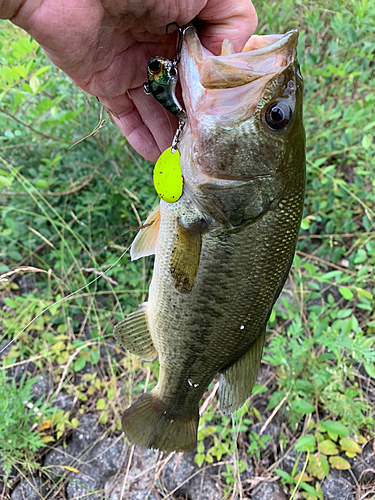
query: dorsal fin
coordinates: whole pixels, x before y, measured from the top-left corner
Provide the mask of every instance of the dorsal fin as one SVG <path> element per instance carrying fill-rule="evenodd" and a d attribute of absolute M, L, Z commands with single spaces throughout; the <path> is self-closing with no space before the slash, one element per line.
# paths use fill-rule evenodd
<path fill-rule="evenodd" d="M 144 224 L 146 227 L 140 230 L 132 243 L 130 252 L 131 260 L 135 260 L 140 258 L 154 254 L 155 252 L 158 237 L 160 222 L 160 204 L 147 218 Z"/>

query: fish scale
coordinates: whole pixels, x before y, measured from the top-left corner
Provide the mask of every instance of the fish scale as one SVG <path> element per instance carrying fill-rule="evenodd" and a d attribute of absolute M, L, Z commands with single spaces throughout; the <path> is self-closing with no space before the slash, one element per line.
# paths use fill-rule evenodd
<path fill-rule="evenodd" d="M 134 444 L 166 450 L 189 451 L 196 446 L 200 400 L 213 378 L 220 372 L 220 406 L 227 414 L 239 408 L 251 393 L 260 364 L 267 320 L 287 277 L 293 258 L 302 214 L 305 185 L 305 150 L 302 120 L 302 84 L 295 56 L 297 33 L 293 31 L 283 35 L 262 39 L 261 48 L 254 50 L 254 75 L 238 60 L 242 57 L 251 60 L 252 53 L 213 56 L 203 49 L 194 30 L 188 30 L 181 54 L 182 89 L 188 117 L 180 145 L 181 167 L 184 177 L 184 193 L 176 203 L 160 202 L 159 209 L 152 213 L 132 245 L 132 258 L 155 253 L 155 263 L 148 301 L 115 328 L 115 336 L 126 348 L 142 357 L 146 345 L 148 354 L 157 353 L 160 369 L 157 387 L 144 395 L 123 413 L 122 424 L 126 435 Z M 237 114 L 228 106 L 237 88 L 226 79 L 226 67 L 232 75 L 235 68 L 236 83 L 241 82 L 241 71 L 246 71 L 238 91 L 245 103 Z M 206 88 L 196 74 L 209 78 L 211 71 L 217 71 Z M 215 57 L 221 62 L 202 69 L 210 57 Z M 150 234 L 154 235 L 154 245 L 150 244 Z M 139 334 L 139 344 L 135 343 L 135 334 Z M 261 93 L 258 81 L 262 77 Z M 260 68 L 268 68 L 263 75 Z"/>

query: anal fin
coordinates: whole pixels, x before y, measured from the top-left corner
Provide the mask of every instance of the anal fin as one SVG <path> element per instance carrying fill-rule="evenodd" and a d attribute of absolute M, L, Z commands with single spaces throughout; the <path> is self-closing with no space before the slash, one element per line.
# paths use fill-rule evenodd
<path fill-rule="evenodd" d="M 119 343 L 131 353 L 136 355 L 145 360 L 152 360 L 156 358 L 158 354 L 153 344 L 149 329 L 147 314 L 147 302 L 140 305 L 138 309 L 129 314 L 126 318 L 118 323 L 114 328 L 114 336 Z"/>
<path fill-rule="evenodd" d="M 250 395 L 256 380 L 260 365 L 265 338 L 265 329 L 255 342 L 251 346 L 249 350 L 240 358 L 236 362 L 230 366 L 221 374 L 219 387 L 220 403 L 221 410 L 226 414 L 233 412 L 242 406 Z"/>
<path fill-rule="evenodd" d="M 131 246 L 130 254 L 131 256 L 131 260 L 136 260 L 142 257 L 148 256 L 154 254 L 155 252 L 158 236 L 160 224 L 160 205 L 154 210 L 154 211 L 150 213 L 146 220 L 142 229 L 140 229 Z"/>

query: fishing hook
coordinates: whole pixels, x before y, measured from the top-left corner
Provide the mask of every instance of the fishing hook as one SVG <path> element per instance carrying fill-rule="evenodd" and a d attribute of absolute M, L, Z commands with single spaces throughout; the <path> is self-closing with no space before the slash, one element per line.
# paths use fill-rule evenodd
<path fill-rule="evenodd" d="M 175 68 L 178 64 L 179 64 L 182 47 L 184 36 L 187 30 L 191 28 L 195 29 L 193 25 L 189 24 L 183 28 L 179 26 L 176 22 L 171 22 L 173 23 L 169 23 L 166 27 L 166 35 L 168 35 L 170 25 L 171 26 L 176 26 L 179 32 L 176 53 L 172 61 L 172 62 Z"/>
<path fill-rule="evenodd" d="M 180 56 L 182 48 L 183 39 L 184 33 L 185 30 L 179 26 L 176 22 L 171 22 L 173 23 L 169 23 L 166 27 L 166 35 L 168 35 L 169 27 L 172 26 L 176 26 L 178 30 L 179 34 L 178 35 L 178 40 L 176 52 L 174 57 L 173 58 L 172 63 L 175 68 L 179 63 L 180 61 Z"/>

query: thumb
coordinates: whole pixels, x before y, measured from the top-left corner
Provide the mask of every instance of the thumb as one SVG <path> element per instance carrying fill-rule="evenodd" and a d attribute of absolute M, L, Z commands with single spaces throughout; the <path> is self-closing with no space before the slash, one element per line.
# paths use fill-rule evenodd
<path fill-rule="evenodd" d="M 220 54 L 222 42 L 226 38 L 230 40 L 233 45 L 236 52 L 240 52 L 254 31 L 257 25 L 257 15 L 251 0 L 208 0 L 207 4 L 197 17 L 201 20 L 205 22 L 205 25 L 200 33 L 201 42 L 205 47 L 216 55 Z"/>

